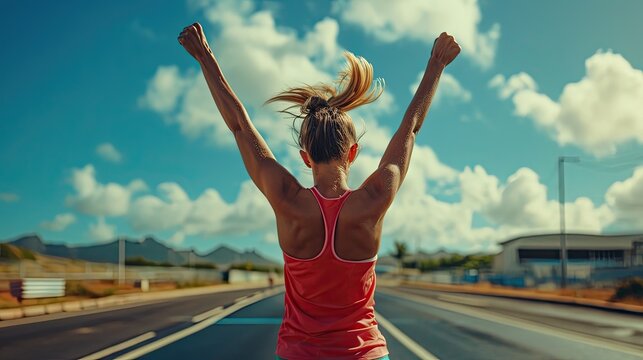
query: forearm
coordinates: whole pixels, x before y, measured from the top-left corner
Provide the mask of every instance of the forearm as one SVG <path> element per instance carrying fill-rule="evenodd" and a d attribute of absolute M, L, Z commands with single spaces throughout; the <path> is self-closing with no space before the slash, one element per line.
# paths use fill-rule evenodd
<path fill-rule="evenodd" d="M 418 133 L 424 121 L 433 98 L 437 90 L 439 79 L 445 67 L 443 64 L 431 57 L 422 79 L 414 96 L 408 107 L 403 119 L 402 128 L 410 129 L 414 133 Z"/>
<path fill-rule="evenodd" d="M 239 130 L 251 128 L 251 124 L 247 113 L 243 105 L 227 82 L 214 56 L 211 53 L 199 61 L 202 71 L 215 103 L 223 118 L 226 124 L 234 134 Z"/>

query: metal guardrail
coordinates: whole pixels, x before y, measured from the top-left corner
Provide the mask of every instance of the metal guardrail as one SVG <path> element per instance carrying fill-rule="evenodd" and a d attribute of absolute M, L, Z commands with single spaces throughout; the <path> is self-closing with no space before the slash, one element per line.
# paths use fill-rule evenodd
<path fill-rule="evenodd" d="M 19 301 L 26 299 L 61 297 L 65 295 L 65 279 L 59 278 L 27 278 L 19 280 L 12 280 L 10 283 L 10 289 L 12 296 L 16 297 Z"/>

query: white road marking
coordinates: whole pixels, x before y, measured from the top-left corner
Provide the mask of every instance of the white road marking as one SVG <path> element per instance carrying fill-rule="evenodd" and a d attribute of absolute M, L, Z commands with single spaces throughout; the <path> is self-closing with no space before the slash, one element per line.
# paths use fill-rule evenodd
<path fill-rule="evenodd" d="M 217 307 L 197 315 L 193 316 L 191 320 L 194 324 L 195 323 L 199 322 L 214 315 L 223 310 L 223 306 L 217 306 Z"/>
<path fill-rule="evenodd" d="M 501 324 L 541 333 L 546 335 L 558 337 L 592 346 L 605 348 L 613 351 L 617 351 L 640 357 L 642 353 L 642 349 L 634 345 L 625 344 L 607 339 L 585 334 L 579 333 L 548 325 L 502 314 L 491 313 L 489 311 L 445 302 L 403 292 L 380 288 L 379 291 L 389 295 L 404 298 L 416 302 L 454 312 Z"/>
<path fill-rule="evenodd" d="M 92 354 L 86 356 L 78 360 L 95 360 L 103 358 L 117 352 L 128 348 L 143 342 L 156 336 L 155 332 L 151 331 L 139 336 L 118 344 L 107 348 Z"/>
<path fill-rule="evenodd" d="M 29 324 L 62 319 L 71 317 L 82 316 L 111 311 L 127 309 L 147 305 L 175 300 L 183 297 L 201 295 L 210 295 L 241 290 L 245 290 L 260 287 L 256 284 L 234 286 L 235 285 L 212 289 L 206 291 L 202 291 L 198 288 L 183 290 L 171 290 L 167 291 L 168 294 L 164 294 L 164 291 L 154 292 L 160 297 L 156 298 L 140 300 L 133 302 L 127 298 L 120 297 L 117 301 L 130 301 L 95 309 L 84 309 L 76 311 L 67 311 L 37 316 L 20 318 L 8 320 L 0 320 L 0 328 L 10 327 L 11 326 Z"/>
<path fill-rule="evenodd" d="M 259 295 L 250 297 L 235 303 L 215 315 L 210 317 L 187 328 L 133 350 L 116 358 L 116 360 L 124 360 L 135 359 L 152 352 L 204 329 L 214 324 L 223 318 L 247 306 L 284 291 L 283 287 L 266 291 Z"/>
<path fill-rule="evenodd" d="M 379 313 L 375 312 L 375 316 L 378 323 L 381 325 L 394 337 L 403 345 L 421 359 L 424 360 L 438 360 L 438 358 L 434 355 L 429 352 L 410 338 L 389 321 L 385 318 Z"/>
<path fill-rule="evenodd" d="M 249 297 L 248 296 L 248 295 L 240 297 L 239 297 L 234 300 L 234 302 L 238 302 L 243 300 Z"/>

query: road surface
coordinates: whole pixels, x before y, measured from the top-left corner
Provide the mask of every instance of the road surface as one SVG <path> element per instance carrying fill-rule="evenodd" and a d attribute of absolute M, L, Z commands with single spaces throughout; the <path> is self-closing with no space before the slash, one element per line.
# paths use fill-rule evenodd
<path fill-rule="evenodd" d="M 580 307 L 475 295 L 458 294 L 399 287 L 377 287 L 376 308 L 380 329 L 387 340 L 391 359 L 643 359 L 643 322 L 640 316 L 631 315 Z M 189 297 L 117 310 L 20 325 L 7 326 L 6 322 L 0 324 L 0 359 L 70 359 L 85 358 L 128 359 L 273 359 L 278 330 L 283 312 L 283 293 L 271 294 L 248 290 Z"/>

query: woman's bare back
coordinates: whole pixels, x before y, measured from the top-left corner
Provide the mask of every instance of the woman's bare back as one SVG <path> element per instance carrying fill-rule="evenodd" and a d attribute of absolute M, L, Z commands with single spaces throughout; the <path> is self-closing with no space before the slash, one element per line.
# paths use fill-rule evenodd
<path fill-rule="evenodd" d="M 351 261 L 371 259 L 376 255 L 379 249 L 383 216 L 381 202 L 372 198 L 364 188 L 352 190 L 339 213 L 335 234 L 335 252 L 339 258 Z M 312 259 L 321 252 L 323 247 L 325 234 L 324 222 L 319 204 L 310 189 L 302 188 L 291 201 L 286 202 L 282 205 L 282 209 L 275 209 L 279 239 L 282 250 L 288 255 L 300 259 Z"/>

